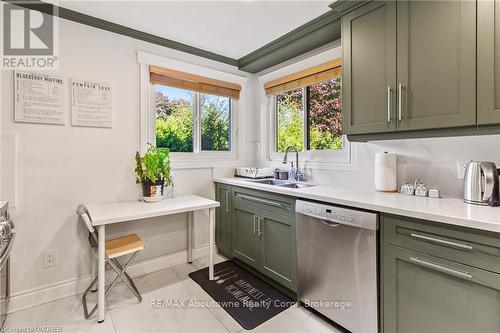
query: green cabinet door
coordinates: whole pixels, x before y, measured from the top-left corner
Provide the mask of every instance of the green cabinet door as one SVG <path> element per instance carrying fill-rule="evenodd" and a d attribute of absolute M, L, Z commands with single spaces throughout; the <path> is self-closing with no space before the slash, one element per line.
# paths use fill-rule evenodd
<path fill-rule="evenodd" d="M 383 312 L 383 331 L 387 333 L 424 332 L 428 333 L 437 332 L 441 333 L 448 332 L 458 333 L 483 332 L 500 332 L 500 275 L 488 271 L 475 268 L 384 243 L 383 248 L 382 268 Z"/>
<path fill-rule="evenodd" d="M 394 132 L 396 128 L 396 1 L 374 1 L 342 17 L 342 21 L 343 83 L 342 91 L 343 125 L 344 133 L 349 135 L 358 134 Z"/>
<path fill-rule="evenodd" d="M 478 59 L 477 64 L 477 121 L 479 125 L 492 124 L 496 124 L 500 123 L 500 1 L 496 0 L 494 1 L 478 1 L 478 18 L 477 27 L 478 31 L 477 50 L 477 55 Z"/>
<path fill-rule="evenodd" d="M 293 218 L 270 212 L 261 210 L 259 213 L 259 225 L 258 229 L 260 236 L 260 271 L 289 289 L 297 291 L 297 255 L 295 223 Z"/>
<path fill-rule="evenodd" d="M 417 1 L 397 0 L 397 67 L 398 123 L 398 131 L 403 131 L 476 125 L 476 1 L 465 0 L 443 1 Z"/>
<path fill-rule="evenodd" d="M 216 184 L 216 200 L 221 204 L 216 210 L 216 242 L 219 252 L 230 259 L 232 256 L 232 242 L 233 232 L 232 228 L 231 199 L 231 186 L 222 184 Z"/>
<path fill-rule="evenodd" d="M 258 216 L 258 210 L 250 207 L 243 207 L 239 205 L 234 205 L 233 212 L 233 256 L 253 267 L 258 269 L 259 263 L 259 236 L 257 232 Z"/>

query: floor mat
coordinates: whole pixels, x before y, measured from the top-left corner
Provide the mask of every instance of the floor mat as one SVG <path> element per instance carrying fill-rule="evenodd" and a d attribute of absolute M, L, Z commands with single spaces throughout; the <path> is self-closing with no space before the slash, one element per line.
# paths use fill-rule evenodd
<path fill-rule="evenodd" d="M 214 281 L 208 281 L 208 267 L 191 273 L 188 275 L 196 282 L 227 312 L 245 329 L 250 330 L 270 319 L 295 304 L 293 300 L 262 280 L 231 261 L 225 261 L 214 266 Z"/>

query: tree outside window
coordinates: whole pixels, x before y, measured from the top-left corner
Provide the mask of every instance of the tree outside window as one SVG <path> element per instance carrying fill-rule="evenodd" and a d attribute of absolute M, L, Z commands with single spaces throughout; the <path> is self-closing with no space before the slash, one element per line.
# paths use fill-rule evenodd
<path fill-rule="evenodd" d="M 202 151 L 231 151 L 231 99 L 226 97 L 196 92 L 167 86 L 155 85 L 156 129 L 156 147 L 167 148 L 172 152 L 194 152 L 195 128 L 200 127 L 201 138 L 198 144 Z"/>
<path fill-rule="evenodd" d="M 301 151 L 305 149 L 310 150 L 339 150 L 343 148 L 341 109 L 341 79 L 339 77 L 302 88 L 286 91 L 275 95 L 276 103 L 276 152 L 284 152 L 288 146 L 294 146 Z M 308 126 L 303 126 L 305 122 Z"/>

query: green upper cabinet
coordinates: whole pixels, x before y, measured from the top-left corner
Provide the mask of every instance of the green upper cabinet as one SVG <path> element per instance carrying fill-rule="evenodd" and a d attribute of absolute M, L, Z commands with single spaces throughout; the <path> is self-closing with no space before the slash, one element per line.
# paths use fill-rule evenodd
<path fill-rule="evenodd" d="M 475 55 L 476 51 L 476 2 L 468 0 L 456 1 L 407 1 L 397 0 L 397 43 L 398 119 L 398 131 L 430 129 L 438 128 L 476 125 L 475 87 L 476 63 Z"/>
<path fill-rule="evenodd" d="M 477 65 L 477 93 L 478 95 L 477 106 L 478 125 L 492 124 L 496 124 L 500 123 L 500 1 L 478 1 L 478 20 L 477 24 L 478 28 L 477 51 L 478 62 Z"/>
<path fill-rule="evenodd" d="M 368 4 L 342 17 L 343 81 L 342 97 L 343 109 L 343 120 L 344 132 L 348 134 L 361 134 L 387 132 L 391 132 L 396 130 L 396 25 L 396 3 L 392 1 L 377 1 Z"/>
<path fill-rule="evenodd" d="M 386 134 L 403 132 L 433 130 L 447 128 L 474 128 L 476 124 L 476 1 L 465 0 L 459 1 L 414 1 L 399 0 L 395 1 L 372 1 L 342 17 L 343 77 L 343 104 L 344 132 L 350 136 L 373 134 Z"/>

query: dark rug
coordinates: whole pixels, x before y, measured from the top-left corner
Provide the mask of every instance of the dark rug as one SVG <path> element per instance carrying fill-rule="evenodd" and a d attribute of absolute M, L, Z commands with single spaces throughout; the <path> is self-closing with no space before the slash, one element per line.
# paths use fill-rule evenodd
<path fill-rule="evenodd" d="M 251 330 L 295 304 L 293 300 L 273 287 L 241 267 L 231 261 L 225 261 L 214 266 L 214 274 L 215 280 L 211 281 L 208 280 L 208 267 L 191 273 L 188 275 L 196 282 L 230 315 L 245 329 Z"/>

